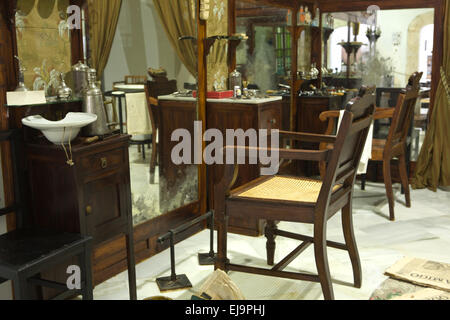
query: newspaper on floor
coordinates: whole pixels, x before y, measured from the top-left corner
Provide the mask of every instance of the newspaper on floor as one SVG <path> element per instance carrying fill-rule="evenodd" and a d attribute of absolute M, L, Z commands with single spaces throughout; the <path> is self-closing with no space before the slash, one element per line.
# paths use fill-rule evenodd
<path fill-rule="evenodd" d="M 217 269 L 203 284 L 198 291 L 198 297 L 207 300 L 246 300 L 241 291 L 225 272 L 219 269 Z"/>
<path fill-rule="evenodd" d="M 412 293 L 408 293 L 401 296 L 396 297 L 390 300 L 450 300 L 450 292 L 443 291 L 430 288 L 428 288 Z"/>
<path fill-rule="evenodd" d="M 445 291 L 450 292 L 450 264 L 422 259 L 409 257 L 405 257 L 386 270 L 386 275 L 396 279 L 406 281 L 423 286 Z"/>

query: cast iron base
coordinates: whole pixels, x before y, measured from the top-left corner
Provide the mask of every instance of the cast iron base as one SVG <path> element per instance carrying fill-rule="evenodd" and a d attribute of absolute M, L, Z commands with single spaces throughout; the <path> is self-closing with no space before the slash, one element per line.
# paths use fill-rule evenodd
<path fill-rule="evenodd" d="M 191 288 L 192 286 L 191 282 L 189 280 L 186 275 L 182 274 L 183 275 L 178 275 L 177 274 L 175 282 L 171 276 L 167 277 L 163 277 L 156 279 L 156 282 L 161 292 L 165 291 L 176 290 L 180 289 Z"/>
<path fill-rule="evenodd" d="M 213 265 L 215 264 L 215 260 L 217 256 L 217 254 L 214 254 L 212 257 L 210 253 L 199 253 L 198 255 L 199 265 Z"/>

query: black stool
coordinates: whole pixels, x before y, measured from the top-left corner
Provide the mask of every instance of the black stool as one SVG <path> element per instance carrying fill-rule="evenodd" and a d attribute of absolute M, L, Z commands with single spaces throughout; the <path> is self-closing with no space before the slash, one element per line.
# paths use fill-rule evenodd
<path fill-rule="evenodd" d="M 19 165 L 24 163 L 18 151 L 20 147 L 18 141 L 23 135 L 21 130 L 0 131 L 0 142 L 10 141 L 13 172 L 15 204 L 0 210 L 0 216 L 12 213 L 16 213 L 17 230 L 5 234 L 0 236 L 0 284 L 8 280 L 13 281 L 15 300 L 23 300 L 36 298 L 30 289 L 35 286 L 52 288 L 62 292 L 52 299 L 64 299 L 82 294 L 83 299 L 93 299 L 92 272 L 91 260 L 92 248 L 92 237 L 83 235 L 45 229 L 33 226 L 24 226 L 26 207 L 25 202 L 21 199 L 26 194 L 24 169 Z M 67 283 L 59 283 L 42 279 L 38 276 L 43 272 L 66 261 L 73 257 L 78 257 L 78 265 L 80 273 L 79 284 L 73 289 L 69 289 Z M 68 279 L 71 274 L 66 274 Z"/>
<path fill-rule="evenodd" d="M 92 243 L 92 238 L 76 234 L 64 233 L 47 230 L 33 228 L 31 229 L 22 229 L 10 232 L 4 235 L 0 236 L 0 278 L 4 278 L 1 282 L 8 280 L 13 280 L 15 300 L 28 300 L 32 299 L 31 290 L 33 286 L 46 287 L 63 291 L 53 299 L 58 300 L 80 295 L 86 300 L 93 300 L 92 275 L 91 261 Z M 79 260 L 79 267 L 81 271 L 80 287 L 75 289 L 70 290 L 66 284 L 40 279 L 37 275 L 61 263 L 74 256 L 78 256 Z"/>

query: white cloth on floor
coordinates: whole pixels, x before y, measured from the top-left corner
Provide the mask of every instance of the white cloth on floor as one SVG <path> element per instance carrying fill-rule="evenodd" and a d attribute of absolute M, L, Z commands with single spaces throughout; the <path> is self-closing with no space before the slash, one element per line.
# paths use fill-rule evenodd
<path fill-rule="evenodd" d="M 361 158 L 357 173 L 358 175 L 367 173 L 368 164 L 372 154 L 373 131 L 373 121 L 370 127 L 365 145 Z M 342 120 L 345 112 L 345 110 L 341 110 L 340 112 L 340 116 L 339 116 L 337 128 L 339 129 Z"/>
<path fill-rule="evenodd" d="M 127 93 L 125 96 L 126 100 L 127 120 L 127 130 L 128 134 L 133 135 L 148 135 L 152 134 L 152 129 L 150 117 L 147 103 L 146 99 L 146 95 L 143 91 L 142 93 Z"/>

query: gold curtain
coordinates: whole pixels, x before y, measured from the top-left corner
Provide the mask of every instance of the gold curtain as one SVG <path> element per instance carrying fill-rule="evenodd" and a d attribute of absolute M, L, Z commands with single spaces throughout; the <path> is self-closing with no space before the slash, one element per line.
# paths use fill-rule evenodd
<path fill-rule="evenodd" d="M 153 0 L 154 4 L 168 37 L 178 56 L 189 72 L 195 77 L 197 77 L 197 57 L 196 40 L 185 40 L 181 41 L 178 39 L 182 36 L 191 36 L 195 38 L 197 34 L 196 21 L 196 6 L 193 0 L 188 1 L 184 0 Z"/>
<path fill-rule="evenodd" d="M 91 66 L 96 69 L 98 78 L 101 78 L 104 70 L 108 61 L 116 30 L 120 12 L 122 0 L 88 0 L 88 8 L 90 24 L 89 27 L 91 55 Z"/>
<path fill-rule="evenodd" d="M 228 44 L 226 40 L 219 40 L 212 46 L 210 54 L 207 59 L 207 78 L 208 76 L 207 91 L 226 90 L 228 86 L 227 80 L 228 78 L 228 66 L 227 62 L 228 54 Z"/>
<path fill-rule="evenodd" d="M 435 101 L 428 130 L 420 153 L 412 185 L 414 189 L 428 188 L 434 191 L 440 186 L 450 186 L 450 107 L 444 86 L 441 80 L 436 93 Z M 449 79 L 450 71 L 450 0 L 446 0 L 443 45 L 443 71 Z"/>
<path fill-rule="evenodd" d="M 228 41 L 224 40 L 219 40 L 214 43 L 207 59 L 207 90 L 210 91 L 227 89 L 228 71 L 228 65 L 227 61 L 228 55 Z M 221 35 L 228 35 L 228 0 L 211 0 L 210 3 L 211 8 L 210 13 L 210 17 L 207 24 L 207 36 L 209 37 Z"/>

